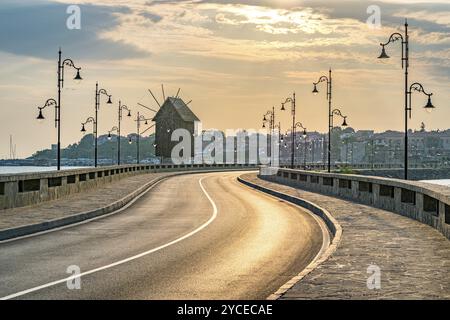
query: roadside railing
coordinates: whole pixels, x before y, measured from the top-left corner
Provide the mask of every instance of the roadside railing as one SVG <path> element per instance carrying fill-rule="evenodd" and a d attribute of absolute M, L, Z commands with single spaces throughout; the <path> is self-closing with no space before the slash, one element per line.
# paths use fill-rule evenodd
<path fill-rule="evenodd" d="M 62 197 L 94 188 L 133 175 L 157 172 L 193 171 L 202 170 L 227 170 L 256 169 L 257 165 L 241 164 L 220 164 L 210 165 L 206 164 L 174 165 L 140 164 L 142 165 L 126 165 L 92 168 L 74 169 L 58 171 L 14 174 L 6 174 L 0 175 L 0 210 L 31 205 L 46 201 L 55 200 Z"/>

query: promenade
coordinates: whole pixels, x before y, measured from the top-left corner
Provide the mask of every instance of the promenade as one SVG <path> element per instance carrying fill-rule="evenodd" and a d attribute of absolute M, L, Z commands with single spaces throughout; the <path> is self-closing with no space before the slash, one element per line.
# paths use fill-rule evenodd
<path fill-rule="evenodd" d="M 310 192 L 271 182 L 258 178 L 256 173 L 242 175 L 242 178 L 252 183 L 300 198 L 307 200 L 327 210 L 337 219 L 343 230 L 341 241 L 337 249 L 331 257 L 307 275 L 287 292 L 280 299 L 450 299 L 450 242 L 436 230 L 420 222 L 383 210 L 333 197 Z M 366 271 L 372 265 L 379 267 L 381 272 L 381 288 L 370 290 L 367 286 L 367 278 L 373 274 Z"/>

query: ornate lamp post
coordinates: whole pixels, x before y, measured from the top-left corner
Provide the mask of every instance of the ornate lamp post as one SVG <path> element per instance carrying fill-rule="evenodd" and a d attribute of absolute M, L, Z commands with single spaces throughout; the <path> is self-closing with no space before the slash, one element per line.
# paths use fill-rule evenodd
<path fill-rule="evenodd" d="M 303 130 L 302 137 L 304 141 L 304 170 L 306 167 L 306 143 L 307 131 L 306 127 L 303 126 L 302 123 L 298 122 L 295 124 L 295 128 L 299 128 Z"/>
<path fill-rule="evenodd" d="M 107 139 L 110 140 L 112 139 L 112 137 L 111 133 L 116 132 L 118 133 L 118 166 L 120 163 L 120 159 L 119 161 L 120 153 L 119 149 L 120 147 L 120 133 L 119 135 L 120 129 L 116 126 L 114 126 L 108 133 Z"/>
<path fill-rule="evenodd" d="M 88 117 L 85 122 L 82 122 L 81 124 L 82 126 L 80 131 L 84 134 L 83 135 L 85 134 L 87 130 L 86 131 L 86 126 L 88 123 L 92 123 L 93 125 L 93 132 L 94 138 L 96 135 L 96 131 L 97 129 L 96 122 L 95 118 L 91 117 Z M 97 153 L 97 145 L 96 143 L 94 147 L 95 151 L 94 151 L 96 155 Z"/>
<path fill-rule="evenodd" d="M 409 71 L 409 46 L 408 23 L 406 19 L 405 20 L 404 29 L 405 27 L 404 35 L 396 32 L 391 35 L 386 43 L 380 43 L 382 50 L 379 59 L 386 59 L 390 58 L 387 54 L 385 48 L 389 44 L 394 42 L 401 41 L 402 47 L 402 56 L 401 54 L 402 69 L 404 69 L 404 97 L 405 113 L 404 118 L 405 122 L 404 153 L 404 179 L 407 180 L 408 178 L 408 159 L 409 155 L 408 150 L 408 117 L 411 118 L 411 91 L 414 90 L 422 92 L 428 96 L 428 102 L 425 108 L 427 111 L 431 111 L 435 108 L 431 103 L 431 94 L 427 94 L 423 89 L 422 85 L 418 83 L 414 83 L 409 87 L 408 77 Z M 409 101 L 407 100 L 409 95 Z M 417 90 L 416 88 L 421 89 Z"/>
<path fill-rule="evenodd" d="M 294 168 L 294 158 L 295 142 L 296 116 L 296 95 L 294 91 L 292 98 L 288 97 L 282 104 L 281 111 L 285 111 L 285 104 L 287 103 L 291 103 L 292 126 L 292 130 L 291 137 L 292 141 L 291 142 L 291 168 Z"/>
<path fill-rule="evenodd" d="M 411 118 L 412 106 L 412 93 L 415 91 L 422 93 L 428 97 L 427 103 L 423 108 L 429 113 L 431 113 L 435 108 L 431 101 L 431 97 L 434 93 L 427 93 L 424 89 L 423 85 L 419 83 L 416 82 L 411 85 L 408 92 L 409 98 L 409 105 L 408 112 L 409 110 L 409 115 Z"/>
<path fill-rule="evenodd" d="M 148 121 L 151 121 L 152 119 L 147 118 L 138 112 L 137 115 L 136 121 L 137 125 L 137 136 L 136 140 L 137 144 L 137 164 L 141 163 L 140 162 L 140 139 L 141 131 L 140 133 L 141 122 L 144 122 L 144 125 L 148 125 Z M 146 129 L 143 133 L 144 133 L 148 130 L 154 126 L 154 123 L 153 125 Z M 131 141 L 131 137 L 130 139 L 129 143 Z"/>
<path fill-rule="evenodd" d="M 96 85 L 95 98 L 95 124 L 94 122 L 95 130 L 95 155 L 94 164 L 96 168 L 98 164 L 98 147 L 97 149 L 98 141 L 98 112 L 100 108 L 100 99 L 101 95 L 107 96 L 108 97 L 107 104 L 112 104 L 112 99 L 111 101 L 112 96 L 108 94 L 106 90 L 104 89 L 99 89 L 99 86 L 97 81 Z"/>
<path fill-rule="evenodd" d="M 117 129 L 118 135 L 118 165 L 122 164 L 121 163 L 121 122 L 123 117 L 122 114 L 123 110 L 128 111 L 127 116 L 130 117 L 131 117 L 131 111 L 126 105 L 122 105 L 121 102 L 121 101 L 119 101 L 118 112 L 118 125 Z"/>
<path fill-rule="evenodd" d="M 274 106 L 270 112 L 270 110 L 265 113 L 267 114 L 264 114 L 263 121 L 263 129 L 264 127 L 265 129 L 267 121 L 269 124 L 269 128 L 271 131 L 271 133 L 274 129 L 275 121 L 275 109 Z M 267 118 L 268 117 L 270 118 Z"/>
<path fill-rule="evenodd" d="M 272 137 L 274 133 L 275 127 L 275 109 L 276 108 L 272 107 L 272 110 L 267 111 L 265 115 L 264 113 L 263 120 L 263 128 L 266 128 L 266 123 L 269 123 L 270 137 L 270 141 L 269 145 L 270 145 L 269 149 L 271 162 L 272 162 L 272 152 L 271 148 L 272 144 Z"/>
<path fill-rule="evenodd" d="M 93 133 L 95 134 L 96 127 L 95 124 L 95 119 L 92 117 L 88 117 L 85 122 L 80 123 L 82 124 L 81 132 L 84 134 L 85 134 L 87 130 L 86 130 L 85 126 L 89 123 L 93 123 Z"/>
<path fill-rule="evenodd" d="M 64 85 L 64 71 L 65 67 L 70 67 L 76 70 L 77 72 L 73 80 L 80 81 L 82 80 L 80 73 L 81 68 L 75 66 L 73 60 L 69 59 L 62 60 L 62 52 L 59 48 L 58 57 L 58 66 L 57 75 L 58 81 L 57 88 L 58 86 L 57 102 L 53 99 L 49 99 L 43 107 L 39 109 L 39 114 L 37 120 L 45 120 L 41 110 L 48 106 L 53 105 L 55 106 L 55 123 L 57 127 L 57 170 L 61 170 L 61 90 Z"/>
<path fill-rule="evenodd" d="M 326 82 L 327 86 L 327 93 L 326 97 L 328 101 L 328 124 L 329 128 L 331 127 L 333 126 L 331 124 L 332 120 L 332 71 L 330 68 L 328 77 L 324 75 L 320 77 L 318 81 L 314 83 L 313 82 L 314 87 L 312 92 L 315 96 L 316 95 L 320 92 L 317 90 L 317 85 L 323 82 Z M 331 130 L 329 129 L 328 134 L 328 150 L 327 154 L 328 162 L 327 164 L 328 172 L 331 172 Z"/>
<path fill-rule="evenodd" d="M 329 128 L 329 132 L 331 132 L 334 127 L 334 116 L 338 116 L 343 119 L 343 123 L 341 125 L 342 127 L 346 127 L 348 126 L 347 121 L 347 116 L 344 116 L 341 111 L 342 110 L 337 109 L 333 109 L 331 113 L 331 123 Z M 331 156 L 331 140 L 330 138 L 328 145 L 329 143 L 329 150 Z M 330 137 L 331 139 L 331 134 Z"/>

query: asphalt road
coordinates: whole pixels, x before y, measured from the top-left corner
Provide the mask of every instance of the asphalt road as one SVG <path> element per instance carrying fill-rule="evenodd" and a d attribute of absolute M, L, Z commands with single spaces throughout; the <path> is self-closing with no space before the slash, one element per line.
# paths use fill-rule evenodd
<path fill-rule="evenodd" d="M 0 297 L 10 299 L 265 299 L 309 264 L 323 247 L 322 227 L 312 215 L 290 204 L 271 197 L 240 184 L 236 179 L 240 172 L 195 174 L 173 177 L 161 182 L 130 206 L 119 213 L 97 220 L 49 233 L 0 244 Z M 80 267 L 81 277 L 67 281 L 71 274 L 66 271 L 70 265 Z M 69 289 L 67 283 L 76 285 L 78 279 L 81 289 Z"/>

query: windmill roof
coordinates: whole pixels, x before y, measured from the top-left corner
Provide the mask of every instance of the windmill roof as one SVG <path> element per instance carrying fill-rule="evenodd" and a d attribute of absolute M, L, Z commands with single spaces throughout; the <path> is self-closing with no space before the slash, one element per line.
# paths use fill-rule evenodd
<path fill-rule="evenodd" d="M 189 122 L 200 121 L 199 119 L 186 104 L 182 99 L 173 97 L 168 97 L 160 109 L 161 110 L 164 108 L 168 107 L 168 105 L 172 105 L 173 107 L 179 115 L 184 121 Z M 155 116 L 156 119 L 158 116 L 159 110 L 158 112 Z"/>

